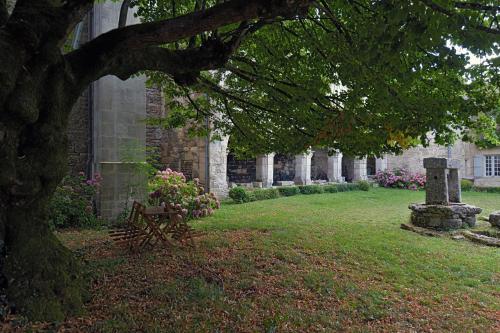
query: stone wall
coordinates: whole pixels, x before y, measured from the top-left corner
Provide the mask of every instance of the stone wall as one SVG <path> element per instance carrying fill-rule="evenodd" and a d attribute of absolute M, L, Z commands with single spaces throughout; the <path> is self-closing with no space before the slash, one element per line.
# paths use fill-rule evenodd
<path fill-rule="evenodd" d="M 82 171 L 86 173 L 89 161 L 89 150 L 90 138 L 89 134 L 91 123 L 90 125 L 89 108 L 89 93 L 87 89 L 78 100 L 74 106 L 69 116 L 67 133 L 68 137 L 68 157 L 69 173 L 75 175 Z"/>
<path fill-rule="evenodd" d="M 449 148 L 445 146 L 438 145 L 433 143 L 428 147 L 419 146 L 406 150 L 402 155 L 387 155 L 387 166 L 389 171 L 398 168 L 403 168 L 408 170 L 413 173 L 418 173 L 425 174 L 425 170 L 423 167 L 423 159 L 430 157 L 449 158 L 458 159 L 464 162 L 461 169 L 461 174 L 466 175 L 467 173 L 465 167 L 466 162 L 465 149 L 467 145 L 460 141 Z"/>
<path fill-rule="evenodd" d="M 274 172 L 273 177 L 274 181 L 293 181 L 295 177 L 295 160 L 294 156 L 290 156 L 282 154 L 276 154 L 274 157 Z"/>
<path fill-rule="evenodd" d="M 147 124 L 146 125 L 146 155 L 147 161 L 153 165 L 158 169 L 165 169 L 165 165 L 161 161 L 161 145 L 163 137 L 167 131 L 160 126 Z M 165 116 L 165 105 L 160 88 L 154 87 L 148 87 L 146 90 L 146 114 L 149 119 L 161 118 Z"/>
<path fill-rule="evenodd" d="M 199 178 L 202 183 L 206 183 L 205 178 L 206 138 L 190 138 L 186 129 L 169 129 L 164 131 L 161 140 L 160 149 L 161 147 L 160 158 L 160 163 L 166 167 L 176 171 L 183 172 L 188 179 Z"/>
<path fill-rule="evenodd" d="M 483 171 L 484 165 L 476 165 L 475 157 L 487 155 L 500 155 L 500 147 L 485 149 L 481 149 L 473 144 L 460 141 L 458 141 L 449 148 L 445 146 L 441 146 L 433 143 L 428 147 L 424 147 L 420 146 L 406 150 L 402 155 L 387 155 L 388 161 L 388 169 L 391 170 L 397 168 L 404 168 L 414 173 L 425 173 L 423 166 L 423 159 L 429 157 L 440 157 L 457 159 L 461 161 L 460 176 L 464 178 L 473 180 L 476 186 L 495 187 L 500 186 L 500 177 L 485 177 L 484 175 L 478 176 L 478 172 L 475 168 L 480 170 L 480 175 Z"/>

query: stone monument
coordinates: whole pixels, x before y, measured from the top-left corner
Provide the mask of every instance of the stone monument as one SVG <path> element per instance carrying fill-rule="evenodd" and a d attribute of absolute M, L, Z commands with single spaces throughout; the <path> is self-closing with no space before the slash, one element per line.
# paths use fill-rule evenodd
<path fill-rule="evenodd" d="M 460 161 L 446 158 L 424 158 L 424 167 L 426 170 L 426 200 L 425 204 L 412 204 L 408 207 L 412 210 L 410 222 L 414 225 L 420 227 L 441 230 L 449 230 L 475 226 L 476 222 L 476 215 L 481 213 L 482 209 L 468 204 L 461 203 L 461 192 L 459 171 L 460 165 Z"/>

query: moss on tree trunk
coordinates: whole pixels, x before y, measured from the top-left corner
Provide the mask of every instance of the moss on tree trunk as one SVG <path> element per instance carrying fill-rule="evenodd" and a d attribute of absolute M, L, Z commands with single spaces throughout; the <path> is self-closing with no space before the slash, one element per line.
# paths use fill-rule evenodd
<path fill-rule="evenodd" d="M 9 215 L 9 224 L 6 242 L 7 253 L 3 273 L 8 282 L 7 295 L 9 302 L 32 320 L 61 321 L 68 315 L 76 314 L 81 311 L 86 288 L 84 279 L 82 277 L 80 265 L 69 250 L 65 248 L 49 229 L 42 216 L 46 216 L 43 204 L 38 203 L 37 206 L 27 211 L 23 209 L 13 209 Z"/>
<path fill-rule="evenodd" d="M 9 304 L 31 320 L 48 321 L 59 321 L 70 315 L 80 313 L 86 294 L 86 284 L 83 278 L 81 266 L 69 249 L 65 248 L 48 227 L 48 204 L 56 187 L 68 171 L 66 130 L 68 115 L 79 93 L 64 90 L 65 82 L 64 70 L 57 69 L 41 71 L 37 75 L 27 71 L 9 102 L 0 105 L 0 239 L 4 245 L 2 253 L 0 272 L 4 282 L 0 287 L 0 292 L 6 293 Z"/>

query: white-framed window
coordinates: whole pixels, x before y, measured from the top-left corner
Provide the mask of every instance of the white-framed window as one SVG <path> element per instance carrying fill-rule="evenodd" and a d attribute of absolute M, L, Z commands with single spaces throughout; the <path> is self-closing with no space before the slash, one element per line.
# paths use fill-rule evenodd
<path fill-rule="evenodd" d="M 495 176 L 500 176 L 500 155 L 486 155 L 485 158 L 485 175 L 490 177 Z"/>

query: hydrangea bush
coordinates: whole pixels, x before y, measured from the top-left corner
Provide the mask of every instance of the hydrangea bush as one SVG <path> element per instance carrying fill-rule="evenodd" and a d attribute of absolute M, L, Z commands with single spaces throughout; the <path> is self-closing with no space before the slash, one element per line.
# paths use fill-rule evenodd
<path fill-rule="evenodd" d="M 49 223 L 51 228 L 84 227 L 94 227 L 100 224 L 98 219 L 95 214 L 94 197 L 98 193 L 102 179 L 100 175 L 96 173 L 93 178 L 87 179 L 84 172 L 80 172 L 77 176 L 73 175 L 66 176 L 56 190 L 50 202 L 49 209 Z"/>
<path fill-rule="evenodd" d="M 419 190 L 425 187 L 426 180 L 426 176 L 418 173 L 414 174 L 405 169 L 395 169 L 391 171 L 381 171 L 377 172 L 375 178 L 378 183 L 380 187 L 395 188 L 407 189 L 414 190 Z"/>
<path fill-rule="evenodd" d="M 192 181 L 187 181 L 185 176 L 181 172 L 177 172 L 167 168 L 165 171 L 158 171 L 154 178 L 149 183 L 149 203 L 152 205 L 170 205 L 170 207 L 174 207 L 177 212 L 187 219 L 196 219 L 212 215 L 215 209 L 220 208 L 220 202 L 213 193 L 205 193 L 204 189 L 200 184 L 199 179 L 196 178 Z"/>

